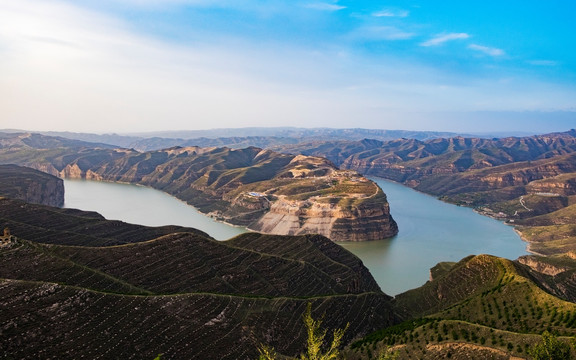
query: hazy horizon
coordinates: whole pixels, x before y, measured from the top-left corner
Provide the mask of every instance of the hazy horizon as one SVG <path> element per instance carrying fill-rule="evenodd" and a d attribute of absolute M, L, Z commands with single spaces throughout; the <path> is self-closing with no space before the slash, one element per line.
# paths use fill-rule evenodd
<path fill-rule="evenodd" d="M 219 1 L 191 0 L 75 0 L 0 0 L 0 127 L 55 131 L 118 133 L 245 127 L 270 127 L 285 126 L 465 132 L 469 133 L 522 131 L 541 133 L 568 130 L 576 125 L 576 47 L 572 46 L 575 33 L 572 16 L 576 3 L 548 4 L 536 0 L 471 3 L 452 0 L 443 2 L 394 0 L 383 4 L 370 1 L 318 0 Z"/>

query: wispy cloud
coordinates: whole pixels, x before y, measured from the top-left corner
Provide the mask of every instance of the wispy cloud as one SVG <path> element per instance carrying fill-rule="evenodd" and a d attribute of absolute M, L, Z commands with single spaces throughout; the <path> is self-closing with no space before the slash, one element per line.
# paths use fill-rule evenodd
<path fill-rule="evenodd" d="M 433 46 L 437 46 L 441 45 L 446 42 L 456 40 L 465 39 L 469 39 L 470 35 L 466 33 L 450 33 L 446 34 L 441 34 L 437 35 L 431 39 L 420 44 L 422 46 L 426 47 Z"/>
<path fill-rule="evenodd" d="M 177 6 L 199 6 L 203 7 L 206 6 L 215 7 L 227 5 L 233 5 L 234 1 L 232 0 L 221 0 L 217 1 L 209 0 L 100 0 L 101 3 L 108 4 L 112 4 L 140 8 L 161 8 Z"/>
<path fill-rule="evenodd" d="M 398 9 L 383 9 L 383 10 L 372 13 L 373 16 L 378 17 L 399 17 L 403 18 L 408 16 L 410 11 Z"/>
<path fill-rule="evenodd" d="M 412 32 L 408 32 L 394 26 L 366 26 L 358 29 L 351 34 L 352 37 L 357 39 L 378 40 L 405 40 L 413 38 L 416 34 Z"/>
<path fill-rule="evenodd" d="M 327 11 L 338 11 L 346 8 L 346 6 L 337 5 L 337 4 L 319 2 L 317 3 L 311 3 L 304 5 L 307 8 L 318 10 Z"/>
<path fill-rule="evenodd" d="M 475 44 L 471 44 L 467 47 L 473 50 L 478 51 L 490 56 L 495 57 L 499 57 L 505 55 L 505 54 L 504 50 L 496 48 Z"/>

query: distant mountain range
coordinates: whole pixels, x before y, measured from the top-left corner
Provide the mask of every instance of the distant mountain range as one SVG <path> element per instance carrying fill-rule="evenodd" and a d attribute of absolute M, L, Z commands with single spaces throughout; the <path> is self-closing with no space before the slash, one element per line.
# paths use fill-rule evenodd
<path fill-rule="evenodd" d="M 421 140 L 462 135 L 454 133 L 444 132 L 393 130 L 359 129 L 303 128 L 284 127 L 274 128 L 255 128 L 239 128 L 204 130 L 186 131 L 173 131 L 138 133 L 124 135 L 114 134 L 100 134 L 65 132 L 43 131 L 32 131 L 44 135 L 104 144 L 145 151 L 157 150 L 177 146 L 221 147 L 240 148 L 252 146 L 266 148 L 273 146 L 298 143 L 304 141 L 337 140 L 360 140 L 366 138 L 381 140 L 391 140 L 401 138 L 408 138 Z M 13 130 L 0 130 L 5 133 L 26 133 L 31 131 Z"/>

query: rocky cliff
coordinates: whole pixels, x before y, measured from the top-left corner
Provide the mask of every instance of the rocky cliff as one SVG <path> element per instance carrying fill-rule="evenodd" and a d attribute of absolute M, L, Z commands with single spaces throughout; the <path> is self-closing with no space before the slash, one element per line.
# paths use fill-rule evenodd
<path fill-rule="evenodd" d="M 31 203 L 60 207 L 64 205 L 64 188 L 62 180 L 54 176 L 29 168 L 12 165 L 0 165 L 0 196 L 8 197 L 25 201 Z"/>
<path fill-rule="evenodd" d="M 145 185 L 164 191 L 194 206 L 199 210 L 220 220 L 259 231 L 281 235 L 319 233 L 337 241 L 359 241 L 381 239 L 393 236 L 397 233 L 397 226 L 391 216 L 386 196 L 376 184 L 354 171 L 340 170 L 328 160 L 319 157 L 283 154 L 254 147 L 239 149 L 220 148 L 180 147 L 142 153 L 129 149 L 112 149 L 81 146 L 67 147 L 64 140 L 58 140 L 56 148 L 44 146 L 55 141 L 28 134 L 10 134 L 7 140 L 0 138 L 0 161 L 8 160 L 29 166 L 62 177 L 134 183 Z M 3 143 L 10 146 L 1 147 Z"/>
<path fill-rule="evenodd" d="M 267 213 L 250 226 L 252 230 L 265 233 L 294 235 L 309 234 L 321 234 L 335 241 L 357 241 L 385 239 L 396 235 L 398 228 L 390 213 L 389 206 L 382 191 L 378 190 L 371 202 L 366 202 L 353 206 L 339 206 L 333 203 L 306 200 L 302 201 L 290 201 L 282 198 L 274 202 Z"/>

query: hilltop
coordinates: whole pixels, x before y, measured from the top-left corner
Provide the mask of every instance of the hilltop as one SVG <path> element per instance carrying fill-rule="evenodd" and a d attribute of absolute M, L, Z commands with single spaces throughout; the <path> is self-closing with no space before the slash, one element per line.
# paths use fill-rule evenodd
<path fill-rule="evenodd" d="M 397 321 L 390 304 L 391 298 L 383 293 L 360 260 L 328 239 L 319 235 L 306 235 L 294 237 L 247 233 L 225 242 L 216 241 L 200 230 L 175 226 L 149 227 L 107 220 L 97 213 L 32 204 L 6 197 L 0 199 L 0 224 L 11 228 L 12 236 L 10 247 L 0 246 L 0 329 L 1 357 L 24 359 L 64 357 L 151 359 L 162 353 L 166 359 L 254 359 L 261 343 L 271 344 L 284 354 L 295 355 L 302 351 L 305 343 L 305 328 L 299 317 L 311 302 L 315 317 L 330 313 L 324 324 L 332 329 L 349 325 L 346 342 Z M 32 177 L 35 183 L 50 180 L 44 173 L 22 169 L 23 177 Z"/>
<path fill-rule="evenodd" d="M 106 220 L 97 213 L 49 207 L 8 198 L 0 199 L 0 223 L 8 225 L 17 239 L 15 245 L 0 250 L 0 285 L 3 289 L 0 342 L 10 344 L 4 351 L 19 358 L 84 355 L 138 358 L 164 353 L 167 358 L 256 358 L 256 347 L 262 342 L 273 346 L 282 354 L 295 355 L 302 351 L 306 336 L 300 316 L 311 301 L 316 319 L 326 314 L 323 325 L 330 330 L 350 325 L 346 333 L 344 354 L 347 359 L 370 359 L 386 347 L 398 352 L 399 359 L 482 358 L 490 359 L 529 358 L 528 350 L 541 339 L 542 332 L 549 331 L 567 345 L 576 334 L 576 257 L 572 251 L 573 222 L 574 157 L 568 136 L 559 141 L 555 136 L 548 151 L 532 152 L 536 159 L 446 173 L 414 176 L 410 184 L 444 194 L 444 199 L 469 205 L 490 203 L 491 211 L 516 211 L 513 219 L 541 250 L 551 250 L 547 256 L 525 256 L 513 261 L 488 255 L 470 256 L 456 263 L 440 263 L 431 270 L 431 279 L 425 285 L 391 298 L 382 292 L 360 260 L 326 238 L 318 235 L 286 236 L 248 233 L 220 243 L 198 230 L 173 226 L 153 228 Z M 299 183 L 311 190 L 297 193 L 274 193 L 293 201 L 351 192 L 349 186 L 370 187 L 353 172 L 331 172 L 330 161 L 314 157 L 285 155 L 254 148 L 239 150 L 220 148 L 175 148 L 143 154 L 130 150 L 78 146 L 72 151 L 65 145 L 50 149 L 26 149 L 13 140 L 5 156 L 42 166 L 59 174 L 83 174 L 88 177 L 114 176 L 151 181 L 156 161 L 168 159 L 164 174 L 156 183 L 172 177 L 178 167 L 172 159 L 192 157 L 210 169 L 200 175 L 207 179 L 202 184 L 216 193 L 234 184 L 251 185 L 246 179 L 254 174 L 243 168 L 222 181 L 232 162 L 256 165 L 260 173 L 280 169 L 308 182 Z M 323 171 L 344 177 L 327 188 L 314 188 Z M 269 182 L 248 195 L 261 200 Z M 259 164 L 254 153 L 271 161 Z M 190 156 L 193 150 L 202 156 Z"/>
<path fill-rule="evenodd" d="M 0 137 L 0 156 L 1 162 L 28 166 L 61 177 L 134 183 L 149 186 L 166 192 L 194 206 L 201 211 L 223 221 L 267 233 L 293 235 L 318 233 L 337 241 L 357 241 L 381 239 L 394 236 L 398 230 L 391 216 L 386 196 L 376 184 L 353 171 L 339 169 L 323 158 L 284 154 L 253 147 L 241 149 L 220 148 L 178 147 L 143 153 L 130 149 L 112 149 L 75 141 L 69 144 L 67 139 L 48 137 L 36 134 L 5 134 Z"/>

